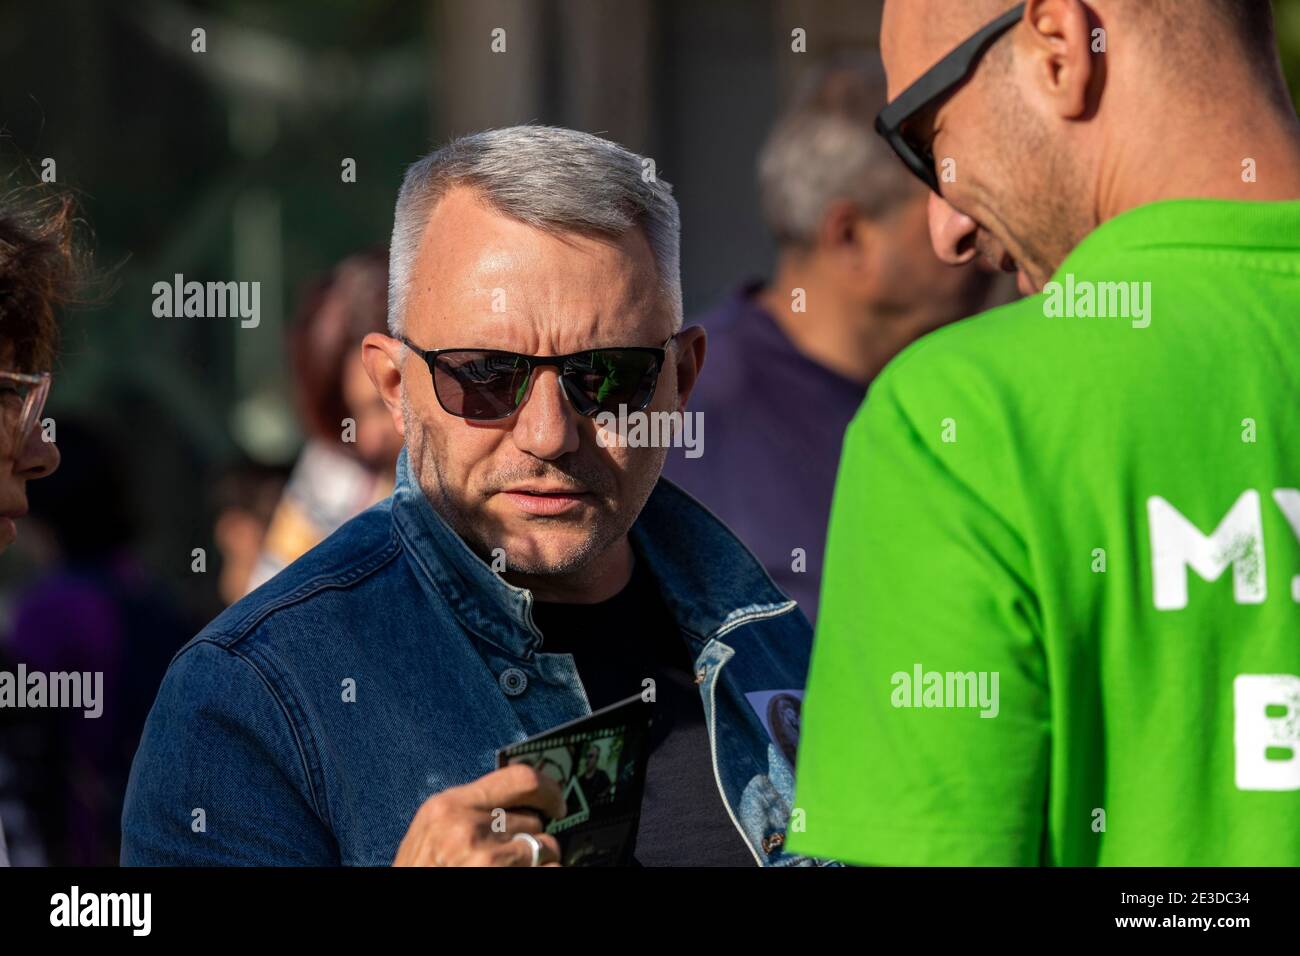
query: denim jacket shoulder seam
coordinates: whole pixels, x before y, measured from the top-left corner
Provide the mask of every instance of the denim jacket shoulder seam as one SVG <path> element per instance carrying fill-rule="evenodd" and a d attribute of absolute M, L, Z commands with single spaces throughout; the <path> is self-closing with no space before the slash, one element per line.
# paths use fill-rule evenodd
<path fill-rule="evenodd" d="M 227 626 L 218 633 L 205 636 L 206 638 L 230 647 L 246 639 L 262 625 L 270 615 L 299 603 L 324 590 L 350 587 L 377 571 L 400 555 L 403 547 L 400 537 L 390 528 L 388 541 L 371 555 L 353 566 L 316 575 L 293 590 L 258 607 L 238 622 Z"/>
<path fill-rule="evenodd" d="M 293 737 L 314 810 L 323 822 L 333 829 L 326 811 L 322 808 L 319 794 L 314 772 L 307 756 L 302 736 L 287 705 L 280 692 L 255 661 L 232 647 L 206 638 L 197 638 L 187 647 L 193 647 L 200 643 L 208 643 L 228 653 L 248 666 L 263 684 L 283 715 Z"/>

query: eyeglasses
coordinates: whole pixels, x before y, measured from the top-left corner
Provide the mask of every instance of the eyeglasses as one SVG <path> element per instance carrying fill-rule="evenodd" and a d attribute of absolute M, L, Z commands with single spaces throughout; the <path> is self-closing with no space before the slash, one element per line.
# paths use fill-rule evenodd
<path fill-rule="evenodd" d="M 37 373 L 22 373 L 0 370 L 0 432 L 11 440 L 12 455 L 20 453 L 40 418 L 50 389 L 51 374 L 47 372 Z"/>
<path fill-rule="evenodd" d="M 677 336 L 673 335 L 660 347 L 627 347 L 592 349 L 566 355 L 532 356 L 505 351 L 481 349 L 421 349 L 404 337 L 399 340 L 423 358 L 430 370 L 437 399 L 442 408 L 451 415 L 477 421 L 501 420 L 512 416 L 526 401 L 535 368 L 551 366 L 558 369 L 562 389 L 577 412 L 590 418 L 601 412 L 617 412 L 622 405 L 632 412 L 646 408 L 653 396 L 668 346 Z"/>
<path fill-rule="evenodd" d="M 999 38 L 1018 24 L 1023 17 L 1027 5 L 1022 3 L 990 23 L 942 59 L 882 110 L 875 122 L 875 129 L 887 142 L 908 168 L 935 192 L 941 193 L 931 143 L 916 143 L 908 138 L 907 125 L 924 111 L 937 106 L 973 75 L 983 57 Z"/>

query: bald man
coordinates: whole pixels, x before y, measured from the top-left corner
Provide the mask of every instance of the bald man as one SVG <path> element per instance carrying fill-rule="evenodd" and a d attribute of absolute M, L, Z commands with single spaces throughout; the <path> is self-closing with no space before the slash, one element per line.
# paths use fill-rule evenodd
<path fill-rule="evenodd" d="M 1300 865 L 1300 362 L 1300 126 L 1278 63 L 1268 0 L 887 0 L 881 34 L 890 100 L 877 126 L 906 166 L 931 187 L 930 232 L 939 257 L 958 265 L 979 256 L 1017 275 L 1027 299 L 926 337 L 885 368 L 847 432 L 829 530 L 821 608 L 805 705 L 796 802 L 807 826 L 789 840 L 795 852 L 879 865 Z"/>

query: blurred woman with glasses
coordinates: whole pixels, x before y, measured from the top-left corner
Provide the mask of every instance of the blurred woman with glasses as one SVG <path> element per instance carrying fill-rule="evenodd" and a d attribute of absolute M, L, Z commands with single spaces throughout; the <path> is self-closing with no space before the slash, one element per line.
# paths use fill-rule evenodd
<path fill-rule="evenodd" d="M 16 521 L 27 511 L 26 482 L 50 475 L 59 464 L 59 452 L 38 425 L 50 387 L 52 365 L 58 339 L 55 310 L 70 297 L 75 270 L 72 205 L 66 197 L 31 201 L 21 192 L 0 201 L 0 552 L 13 543 L 17 535 Z"/>
<path fill-rule="evenodd" d="M 27 511 L 27 482 L 50 475 L 59 465 L 59 453 L 40 425 L 58 340 L 56 310 L 71 299 L 78 270 L 72 201 L 64 196 L 45 196 L 23 189 L 0 197 L 0 553 L 17 539 L 17 522 Z M 7 720 L 2 727 L 0 754 L 0 865 L 43 862 L 44 855 L 13 758 L 5 747 L 22 749 L 24 725 L 12 726 Z"/>

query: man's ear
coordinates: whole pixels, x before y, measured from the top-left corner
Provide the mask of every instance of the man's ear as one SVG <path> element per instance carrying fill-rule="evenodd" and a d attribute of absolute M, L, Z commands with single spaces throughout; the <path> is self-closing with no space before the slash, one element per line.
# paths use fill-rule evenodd
<path fill-rule="evenodd" d="M 401 398 L 403 361 L 405 348 L 401 342 L 381 333 L 369 333 L 362 340 L 362 361 L 368 375 L 388 410 L 397 433 L 405 440 Z"/>
<path fill-rule="evenodd" d="M 1100 68 L 1092 50 L 1094 22 L 1088 7 L 1082 0 L 1028 0 L 1023 29 L 1014 34 L 1020 56 L 1030 71 L 1032 95 L 1040 99 L 1047 111 L 1064 119 L 1073 120 L 1085 117 L 1090 111 L 1090 88 Z"/>
<path fill-rule="evenodd" d="M 830 255 L 832 261 L 856 263 L 861 257 L 860 211 L 853 201 L 841 198 L 829 202 L 821 217 L 817 232 L 817 244 L 819 252 Z"/>
<path fill-rule="evenodd" d="M 697 325 L 682 330 L 676 338 L 675 343 L 669 350 L 669 357 L 676 355 L 677 410 L 684 411 L 704 363 L 707 336 L 705 330 Z"/>
<path fill-rule="evenodd" d="M 848 199 L 836 199 L 829 203 L 823 213 L 819 224 L 816 254 L 831 272 L 839 288 L 856 299 L 865 294 L 873 278 L 869 260 L 873 253 L 878 231 L 864 215 L 858 204 Z"/>

